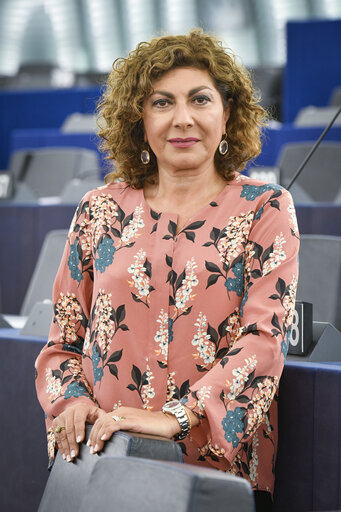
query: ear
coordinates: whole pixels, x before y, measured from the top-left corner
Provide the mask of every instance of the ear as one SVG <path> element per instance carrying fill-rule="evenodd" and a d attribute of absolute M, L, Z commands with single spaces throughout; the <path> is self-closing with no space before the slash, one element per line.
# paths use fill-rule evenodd
<path fill-rule="evenodd" d="M 223 128 L 223 134 L 227 133 L 226 132 L 226 125 L 230 117 L 232 104 L 233 103 L 233 99 L 229 99 L 228 101 L 228 105 L 225 107 L 223 117 L 224 121 Z"/>

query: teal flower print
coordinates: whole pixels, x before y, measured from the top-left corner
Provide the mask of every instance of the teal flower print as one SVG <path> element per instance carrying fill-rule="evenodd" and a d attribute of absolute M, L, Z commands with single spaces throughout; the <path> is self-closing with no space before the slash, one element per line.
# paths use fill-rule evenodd
<path fill-rule="evenodd" d="M 225 434 L 225 438 L 228 442 L 232 442 L 233 449 L 238 446 L 238 438 L 236 433 L 243 433 L 243 420 L 244 414 L 243 409 L 238 407 L 233 411 L 228 411 L 225 418 L 222 420 L 222 424 Z"/>
<path fill-rule="evenodd" d="M 243 185 L 242 190 L 240 197 L 245 197 L 247 201 L 252 201 L 254 200 L 265 192 L 271 190 L 275 191 L 276 190 L 281 190 L 282 188 L 281 186 L 273 184 L 272 185 L 268 184 L 260 185 L 262 186 L 251 185 L 245 184 L 247 185 Z"/>
<path fill-rule="evenodd" d="M 244 282 L 243 278 L 244 272 L 243 264 L 240 262 L 233 267 L 232 266 L 232 270 L 233 274 L 237 277 L 235 279 L 231 278 L 228 278 L 225 283 L 225 287 L 226 287 L 228 291 L 232 291 L 236 292 L 237 296 L 242 296 L 244 289 Z"/>
<path fill-rule="evenodd" d="M 77 248 L 77 241 L 75 241 L 73 245 L 70 245 L 70 252 L 68 262 L 68 266 L 71 272 L 71 277 L 78 282 L 80 282 L 83 278 L 82 274 L 79 268 L 78 267 L 80 261 Z"/>
<path fill-rule="evenodd" d="M 103 368 L 99 367 L 98 366 L 100 361 L 100 357 L 95 345 L 93 345 L 92 350 L 92 359 L 91 357 L 93 368 L 94 380 L 94 384 L 95 386 L 96 382 L 101 381 L 101 380 L 103 376 Z"/>
<path fill-rule="evenodd" d="M 240 309 L 240 317 L 243 317 L 244 309 L 244 307 L 248 299 L 248 289 L 244 294 L 244 296 L 241 302 Z"/>
<path fill-rule="evenodd" d="M 289 346 L 290 339 L 291 329 L 289 329 L 286 336 L 286 339 L 283 339 L 282 343 L 281 341 L 281 352 L 283 353 L 284 357 L 285 358 L 286 358 Z"/>
<path fill-rule="evenodd" d="M 95 266 L 96 270 L 98 270 L 102 273 L 104 273 L 106 267 L 112 264 L 115 251 L 116 251 L 113 240 L 107 236 L 98 246 L 97 251 L 98 257 L 95 261 Z"/>
<path fill-rule="evenodd" d="M 264 209 L 262 206 L 256 213 L 254 217 L 255 220 L 259 220 L 264 211 Z"/>
<path fill-rule="evenodd" d="M 168 321 L 168 343 L 172 342 L 173 340 L 173 324 L 174 322 L 172 318 L 169 318 Z"/>
<path fill-rule="evenodd" d="M 88 394 L 85 387 L 83 383 L 78 381 L 73 381 L 68 385 L 64 395 L 64 399 L 68 399 L 72 397 L 88 396 Z"/>

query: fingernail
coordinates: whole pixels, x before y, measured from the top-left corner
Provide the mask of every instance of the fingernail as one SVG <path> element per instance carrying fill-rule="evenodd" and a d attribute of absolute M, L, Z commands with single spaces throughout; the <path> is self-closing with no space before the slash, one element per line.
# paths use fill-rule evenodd
<path fill-rule="evenodd" d="M 87 444 L 88 447 L 92 446 L 91 445 L 90 439 L 89 439 L 86 444 Z"/>
<path fill-rule="evenodd" d="M 80 435 L 76 437 L 78 438 L 76 439 L 77 443 L 80 443 L 82 438 L 81 437 Z"/>
<path fill-rule="evenodd" d="M 98 450 L 98 444 L 96 444 L 94 450 L 94 452 L 97 452 Z"/>
<path fill-rule="evenodd" d="M 62 453 L 62 457 L 65 461 L 66 459 L 66 457 L 64 453 Z"/>
<path fill-rule="evenodd" d="M 90 453 L 93 454 L 94 454 L 94 450 L 92 446 L 90 448 Z"/>
<path fill-rule="evenodd" d="M 71 453 L 71 458 L 75 458 L 76 454 L 75 450 L 72 450 Z"/>
<path fill-rule="evenodd" d="M 107 437 L 106 434 L 103 434 L 101 438 L 101 440 L 106 440 Z"/>
<path fill-rule="evenodd" d="M 68 463 L 69 462 L 71 461 L 71 458 L 69 454 L 68 454 L 66 459 Z"/>

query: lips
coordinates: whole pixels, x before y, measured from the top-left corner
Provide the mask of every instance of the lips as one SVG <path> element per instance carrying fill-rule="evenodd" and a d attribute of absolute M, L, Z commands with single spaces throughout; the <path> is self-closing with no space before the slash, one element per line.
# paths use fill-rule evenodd
<path fill-rule="evenodd" d="M 193 137 L 189 137 L 187 138 L 173 138 L 168 140 L 174 147 L 183 148 L 191 147 L 192 146 L 198 142 L 199 142 L 199 139 Z"/>

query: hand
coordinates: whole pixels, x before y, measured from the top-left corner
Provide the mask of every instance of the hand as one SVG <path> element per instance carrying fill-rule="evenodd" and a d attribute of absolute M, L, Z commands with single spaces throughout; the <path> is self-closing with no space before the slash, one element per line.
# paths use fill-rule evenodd
<path fill-rule="evenodd" d="M 163 413 L 159 411 L 154 412 L 143 409 L 139 409 L 130 407 L 120 407 L 115 410 L 100 416 L 96 421 L 90 433 L 88 444 L 91 453 L 95 453 L 100 452 L 103 448 L 104 442 L 111 438 L 114 432 L 121 430 L 133 432 L 160 436 L 168 438 L 172 438 L 175 434 L 180 432 L 181 428 L 175 416 Z M 121 418 L 117 422 L 113 417 Z"/>
<path fill-rule="evenodd" d="M 64 460 L 70 462 L 79 454 L 79 444 L 84 440 L 85 434 L 85 423 L 94 424 L 99 417 L 106 414 L 105 411 L 90 403 L 85 403 L 83 402 L 69 407 L 53 420 L 52 426 L 55 433 L 55 438 L 59 449 Z M 62 427 L 61 431 L 58 427 Z"/>

